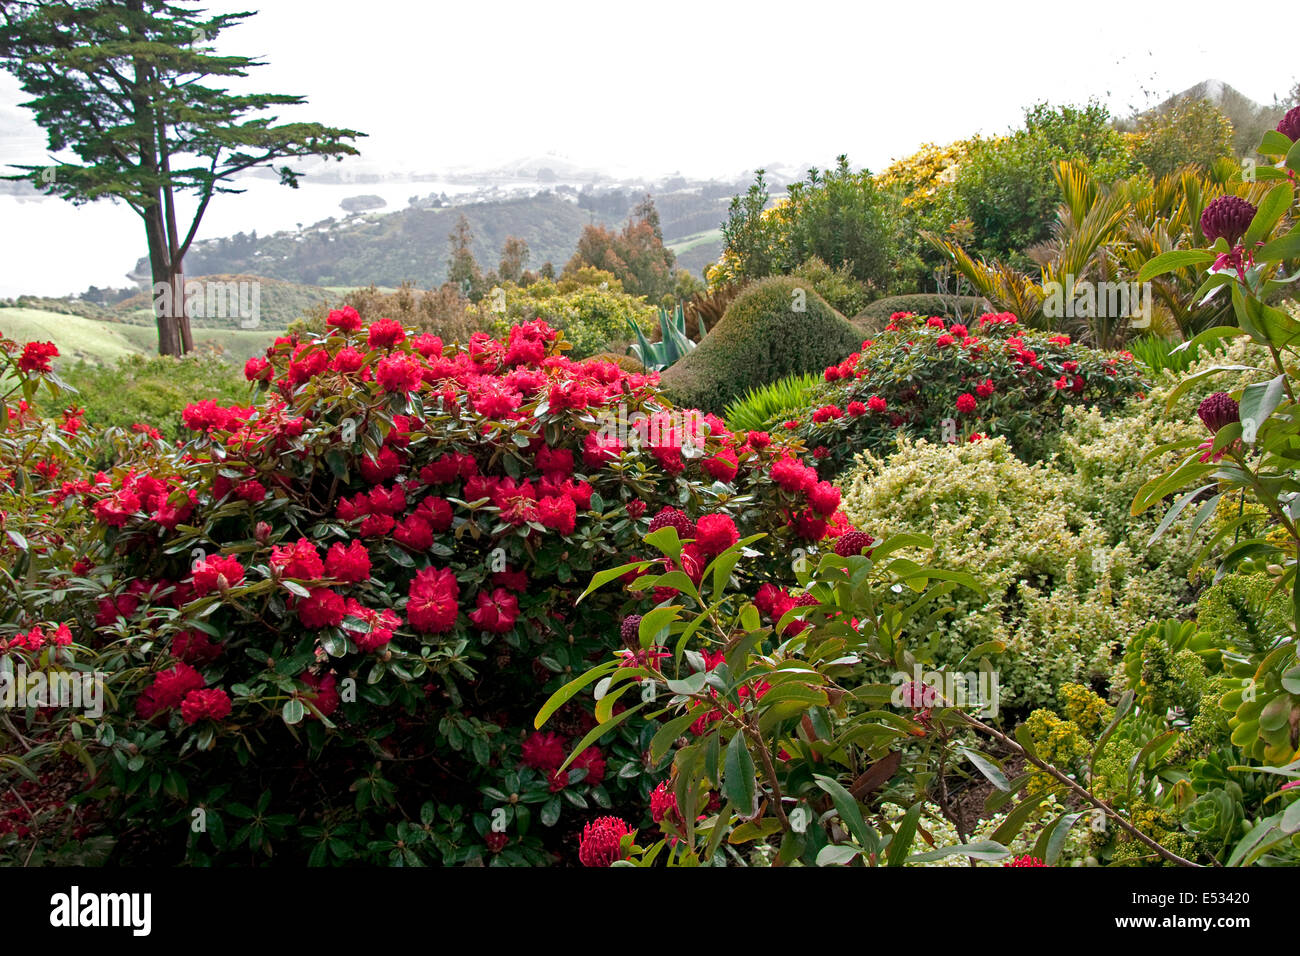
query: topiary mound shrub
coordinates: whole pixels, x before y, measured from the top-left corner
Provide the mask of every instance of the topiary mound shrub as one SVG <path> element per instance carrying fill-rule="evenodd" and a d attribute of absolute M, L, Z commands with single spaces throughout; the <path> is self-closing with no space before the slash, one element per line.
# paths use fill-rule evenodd
<path fill-rule="evenodd" d="M 1094 405 L 1106 411 L 1116 409 L 1146 387 L 1130 354 L 1102 352 L 1071 342 L 1068 336 L 1022 330 L 1012 314 L 986 314 L 969 327 L 937 318 L 899 317 L 877 336 L 862 343 L 863 348 L 824 370 L 824 383 L 809 396 L 810 407 L 780 424 L 779 431 L 795 433 L 811 449 L 822 474 L 833 475 L 844 469 L 858 452 L 868 449 L 880 455 L 893 446 L 900 432 L 937 443 L 965 442 L 976 435 L 1004 435 L 1015 452 L 1028 462 L 1051 455 L 1060 434 L 1062 407 Z"/>
<path fill-rule="evenodd" d="M 560 762 L 596 723 L 589 692 L 557 714 L 545 733 L 533 733 L 533 718 L 545 697 L 623 641 L 625 607 L 675 595 L 668 583 L 652 592 L 611 587 L 582 599 L 594 572 L 624 564 L 647 532 L 667 524 L 685 531 L 702 515 L 700 544 L 681 549 L 677 580 L 683 589 L 699 586 L 720 536 L 765 532 L 756 566 L 767 580 L 793 579 L 789 553 L 844 529 L 837 492 L 765 435 L 731 434 L 717 418 L 676 411 L 659 397 L 653 376 L 627 374 L 611 363 L 567 359 L 560 334 L 539 321 L 514 328 L 503 341 L 477 333 L 463 349 L 381 319 L 364 328 L 355 310 L 333 312 L 324 336 L 280 339 L 244 370 L 262 391 L 248 407 L 196 401 L 182 412 L 191 437 L 181 447 L 143 434 L 112 470 L 47 478 L 35 489 L 55 534 L 10 538 L 21 574 L 0 581 L 0 651 L 32 668 L 49 657 L 104 676 L 106 711 L 96 718 L 75 710 L 14 712 L 30 751 L 0 731 L 0 752 L 41 771 L 44 761 L 76 756 L 77 789 L 115 842 L 115 862 L 222 864 L 283 860 L 292 864 L 547 863 L 583 824 L 574 812 L 643 805 L 669 759 L 646 763 L 652 723 L 629 719 L 562 772 Z M 44 451 L 53 429 L 36 420 L 0 434 L 0 505 L 28 509 L 21 463 Z M 30 397 L 42 377 L 37 355 L 21 384 Z M 74 724 L 76 747 L 62 743 Z"/>
<path fill-rule="evenodd" d="M 861 340 L 859 332 L 804 281 L 790 277 L 773 277 L 748 286 L 729 307 L 720 322 L 697 347 L 662 374 L 661 384 L 668 397 L 678 404 L 720 414 L 729 402 L 751 389 L 795 373 L 817 372 L 851 352 Z"/>
<path fill-rule="evenodd" d="M 852 317 L 852 323 L 863 328 L 878 330 L 888 324 L 896 313 L 909 313 L 926 316 L 938 316 L 960 322 L 970 322 L 979 314 L 990 309 L 990 303 L 981 297 L 937 294 L 908 294 L 877 299 Z"/>

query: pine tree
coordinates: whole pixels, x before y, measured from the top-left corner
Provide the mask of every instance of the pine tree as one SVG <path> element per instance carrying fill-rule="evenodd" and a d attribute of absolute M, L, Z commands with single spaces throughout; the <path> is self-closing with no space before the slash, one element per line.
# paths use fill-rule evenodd
<path fill-rule="evenodd" d="M 144 222 L 154 291 L 160 353 L 178 355 L 193 348 L 185 306 L 183 262 L 213 196 L 241 192 L 232 182 L 238 174 L 288 158 L 355 155 L 357 150 L 345 142 L 365 134 L 306 122 L 279 124 L 265 110 L 305 103 L 304 97 L 278 94 L 232 94 L 208 78 L 242 77 L 263 61 L 211 52 L 213 39 L 252 13 L 208 15 L 189 0 L 106 0 L 102 2 L 37 1 L 0 3 L 0 66 L 13 74 L 31 99 L 24 103 L 46 131 L 51 154 L 72 153 L 78 158 L 42 166 L 13 166 L 27 171 L 4 179 L 27 179 L 40 190 L 80 205 L 109 196 L 126 202 Z M 184 232 L 178 227 L 177 198 L 189 192 L 198 204 Z M 282 184 L 297 188 L 299 172 L 284 164 L 277 169 Z"/>

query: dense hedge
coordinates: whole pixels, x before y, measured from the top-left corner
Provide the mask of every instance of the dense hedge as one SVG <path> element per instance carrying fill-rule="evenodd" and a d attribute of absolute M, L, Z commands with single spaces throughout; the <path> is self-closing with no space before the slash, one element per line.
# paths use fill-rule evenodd
<path fill-rule="evenodd" d="M 790 277 L 773 277 L 751 285 L 729 306 L 721 321 L 696 348 L 664 373 L 661 382 L 666 394 L 677 404 L 720 414 L 729 402 L 749 390 L 790 374 L 819 371 L 857 348 L 862 336 L 845 318 L 829 306 L 806 282 Z"/>

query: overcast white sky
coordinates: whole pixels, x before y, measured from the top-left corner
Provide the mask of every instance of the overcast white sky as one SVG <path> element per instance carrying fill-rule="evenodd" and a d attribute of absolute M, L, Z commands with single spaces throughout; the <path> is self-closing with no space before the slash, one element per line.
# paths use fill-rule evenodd
<path fill-rule="evenodd" d="M 549 153 L 615 174 L 735 177 L 761 166 L 828 166 L 846 152 L 855 166 L 878 170 L 929 141 L 941 144 L 974 134 L 1006 132 L 1035 102 L 1082 103 L 1095 96 L 1123 116 L 1209 78 L 1222 80 L 1258 102 L 1269 103 L 1295 85 L 1300 66 L 1291 52 L 1293 29 L 1279 26 L 1273 51 L 1256 52 L 1254 37 L 1270 35 L 1239 7 L 1203 0 L 1156 4 L 1145 0 L 872 2 L 844 0 L 796 3 L 665 0 L 631 3 L 624 0 L 474 0 L 452 3 L 423 0 L 212 0 L 211 11 L 261 10 L 218 39 L 217 51 L 260 57 L 269 64 L 250 73 L 247 89 L 305 95 L 309 103 L 280 116 L 360 129 L 363 170 L 434 172 L 452 167 L 492 168 Z M 144 249 L 139 222 L 126 207 L 102 202 L 81 207 L 0 197 L 0 295 L 64 294 L 95 285 L 117 285 Z M 255 228 L 264 233 L 338 213 L 338 194 L 274 191 L 224 197 L 209 211 L 198 236 L 209 238 Z M 0 164 L 45 162 L 45 135 L 17 105 L 24 98 L 13 77 L 0 72 Z"/>
<path fill-rule="evenodd" d="M 1256 55 L 1240 8 L 1212 2 L 949 2 L 771 2 L 563 0 L 446 3 L 415 0 L 253 0 L 239 4 L 216 0 L 209 10 L 259 9 L 258 14 L 221 38 L 219 50 L 263 57 L 269 64 L 251 74 L 258 89 L 307 95 L 306 118 L 368 132 L 361 148 L 369 165 L 439 168 L 455 165 L 491 165 L 553 151 L 584 165 L 621 166 L 648 173 L 729 174 L 775 162 L 828 164 L 843 151 L 858 165 L 879 168 L 925 141 L 947 142 L 977 132 L 1004 132 L 1033 101 L 1081 102 L 1095 95 L 1123 114 L 1208 78 L 1220 79 L 1261 102 L 1292 87 L 1300 68 L 1286 52 Z M 0 160 L 44 146 L 36 128 L 3 144 Z M 11 77 L 0 78 L 0 105 L 12 107 L 22 97 Z"/>

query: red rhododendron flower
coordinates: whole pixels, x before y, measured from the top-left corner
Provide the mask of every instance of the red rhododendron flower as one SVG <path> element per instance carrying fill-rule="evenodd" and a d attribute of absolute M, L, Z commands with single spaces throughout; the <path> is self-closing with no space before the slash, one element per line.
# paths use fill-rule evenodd
<path fill-rule="evenodd" d="M 874 395 L 868 399 L 867 406 L 870 412 L 879 413 L 886 411 L 887 407 L 887 402 L 884 398 Z"/>
<path fill-rule="evenodd" d="M 415 513 L 425 520 L 434 531 L 441 532 L 451 528 L 453 521 L 453 514 L 450 502 L 443 498 L 437 496 L 429 495 L 422 499 Z"/>
<path fill-rule="evenodd" d="M 351 306 L 345 306 L 341 309 L 330 311 L 327 318 L 327 325 L 345 332 L 354 332 L 361 328 L 362 320 L 356 309 Z"/>
<path fill-rule="evenodd" d="M 438 569 L 427 567 L 419 570 L 408 591 L 407 618 L 414 630 L 424 633 L 445 633 L 454 627 L 458 613 L 459 584 L 454 573 L 449 569 Z"/>
<path fill-rule="evenodd" d="M 570 770 L 585 769 L 588 773 L 581 782 L 591 786 L 597 786 L 603 781 L 606 770 L 606 762 L 599 748 L 593 745 L 588 747 L 578 755 L 570 766 Z"/>
<path fill-rule="evenodd" d="M 371 573 L 371 562 L 369 553 L 362 541 L 352 540 L 346 547 L 339 541 L 330 546 L 325 561 L 326 576 L 349 583 L 359 583 L 369 580 Z"/>
<path fill-rule="evenodd" d="M 363 478 L 371 485 L 381 484 L 391 480 L 401 473 L 403 462 L 401 457 L 391 447 L 385 446 L 380 449 L 377 459 L 367 455 L 360 460 L 359 467 Z"/>
<path fill-rule="evenodd" d="M 613 816 L 601 817 L 585 826 L 580 840 L 579 851 L 580 862 L 586 867 L 607 867 L 624 856 L 619 847 L 622 837 L 629 833 L 634 833 L 623 819 Z"/>
<path fill-rule="evenodd" d="M 205 682 L 201 674 L 189 664 L 181 663 L 169 669 L 157 673 L 151 686 L 144 691 L 136 701 L 136 711 L 142 718 L 149 719 L 159 712 L 179 706 L 187 694 L 204 686 Z"/>
<path fill-rule="evenodd" d="M 850 416 L 859 417 L 867 413 L 867 408 L 865 404 L 860 401 L 853 401 L 847 404 L 847 412 Z"/>
<path fill-rule="evenodd" d="M 24 347 L 18 361 L 18 366 L 21 371 L 28 373 L 47 373 L 53 371 L 49 360 L 60 356 L 59 349 L 51 342 L 27 342 Z"/>
<path fill-rule="evenodd" d="M 301 539 L 289 546 L 273 546 L 270 562 L 273 566 L 279 568 L 285 577 L 309 580 L 315 580 L 324 576 L 324 565 L 314 545 L 308 539 Z"/>
<path fill-rule="evenodd" d="M 471 621 L 481 629 L 494 633 L 505 633 L 513 628 L 519 614 L 518 599 L 514 594 L 504 588 L 498 587 L 489 592 L 480 592 L 477 597 L 477 608 L 468 615 Z"/>
<path fill-rule="evenodd" d="M 391 319 L 381 318 L 370 325 L 367 342 L 370 349 L 388 348 L 401 343 L 406 339 L 406 333 L 401 324 Z"/>
<path fill-rule="evenodd" d="M 173 656 L 189 664 L 209 663 L 219 658 L 225 650 L 221 643 L 213 643 L 207 634 L 196 630 L 187 630 L 179 633 L 172 639 L 170 651 Z"/>
<path fill-rule="evenodd" d="M 231 713 L 231 700 L 226 692 L 218 688 L 192 690 L 186 696 L 181 704 L 181 714 L 186 724 L 193 724 L 202 719 L 222 720 Z"/>
<path fill-rule="evenodd" d="M 393 632 L 401 623 L 400 619 L 392 610 L 384 609 L 379 611 L 366 607 L 350 597 L 346 603 L 346 613 L 341 626 L 351 637 L 361 651 L 365 653 L 377 650 L 392 640 Z M 360 626 L 352 621 L 360 622 L 364 627 Z"/>
<path fill-rule="evenodd" d="M 567 740 L 558 734 L 550 732 L 535 732 L 523 742 L 521 750 L 521 760 L 524 765 L 543 773 L 548 773 L 558 768 L 567 757 Z"/>
<path fill-rule="evenodd" d="M 235 557 L 219 555 L 204 559 L 195 564 L 192 579 L 195 596 L 202 597 L 214 591 L 236 586 L 243 581 L 245 573 L 244 568 Z"/>
<path fill-rule="evenodd" d="M 809 503 L 814 512 L 823 516 L 830 516 L 838 509 L 841 499 L 841 491 L 828 481 L 820 481 L 809 490 L 808 497 Z"/>
<path fill-rule="evenodd" d="M 1047 865 L 1040 859 L 1031 855 L 1022 855 L 1004 863 L 1003 867 L 1042 867 Z"/>
<path fill-rule="evenodd" d="M 734 479 L 738 471 L 738 460 L 735 452 L 729 449 L 723 449 L 715 455 L 706 459 L 702 463 L 703 470 L 716 481 L 729 482 Z"/>
<path fill-rule="evenodd" d="M 328 588 L 319 587 L 309 589 L 309 597 L 298 600 L 297 613 L 300 620 L 306 627 L 314 629 L 339 626 L 345 615 L 346 605 L 342 596 Z"/>
<path fill-rule="evenodd" d="M 804 492 L 818 480 L 816 471 L 795 458 L 785 457 L 772 464 L 770 471 L 770 476 L 777 485 L 787 492 Z"/>
<path fill-rule="evenodd" d="M 348 374 L 355 372 L 365 364 L 365 354 L 354 348 L 349 346 L 338 351 L 331 363 L 330 368 L 337 372 Z"/>
<path fill-rule="evenodd" d="M 537 519 L 546 527 L 566 535 L 572 534 L 575 530 L 576 520 L 576 507 L 572 499 L 567 496 L 545 496 L 536 503 Z"/>
<path fill-rule="evenodd" d="M 822 423 L 829 420 L 840 419 L 844 413 L 838 406 L 832 405 L 828 405 L 819 408 L 814 411 L 812 418 L 814 423 Z"/>
<path fill-rule="evenodd" d="M 734 520 L 726 514 L 711 514 L 700 517 L 696 523 L 696 545 L 705 556 L 712 557 L 720 554 L 739 540 L 739 534 Z"/>
<path fill-rule="evenodd" d="M 261 357 L 252 357 L 245 362 L 244 371 L 245 378 L 249 381 L 268 381 L 273 377 L 274 371 L 268 360 Z"/>
<path fill-rule="evenodd" d="M 994 392 L 995 386 L 992 380 L 987 378 L 976 387 L 976 392 L 979 397 L 988 397 Z"/>
<path fill-rule="evenodd" d="M 392 533 L 394 540 L 411 550 L 417 552 L 427 551 L 432 547 L 434 534 L 433 529 L 429 522 L 417 512 L 408 516 L 401 522 L 396 525 Z"/>
<path fill-rule="evenodd" d="M 398 354 L 389 356 L 380 360 L 375 371 L 376 380 L 385 392 L 394 393 L 404 393 L 416 390 L 422 382 L 422 369 L 419 363 L 405 355 Z"/>
<path fill-rule="evenodd" d="M 341 701 L 340 696 L 336 688 L 336 678 L 333 672 L 326 672 L 322 675 L 318 676 L 308 671 L 298 675 L 298 679 L 316 691 L 314 694 L 308 693 L 301 695 L 304 700 L 309 702 L 325 717 L 331 716 L 337 709 Z"/>
<path fill-rule="evenodd" d="M 969 393 L 964 393 L 958 397 L 956 404 L 956 409 L 959 413 L 966 414 L 970 414 L 975 412 L 977 406 L 977 402 L 975 396 Z"/>

